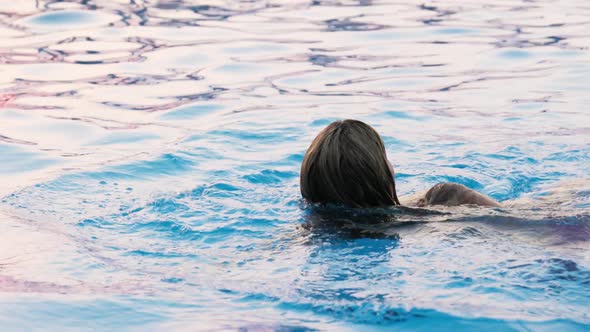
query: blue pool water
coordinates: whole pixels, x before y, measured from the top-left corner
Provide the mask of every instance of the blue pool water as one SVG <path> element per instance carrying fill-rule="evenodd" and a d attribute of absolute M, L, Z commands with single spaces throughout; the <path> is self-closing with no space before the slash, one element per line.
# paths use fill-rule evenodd
<path fill-rule="evenodd" d="M 585 331 L 590 329 L 590 85 L 590 8 L 585 1 L 323 1 L 252 1 L 21 1 L 0 3 L 0 324 L 2 331 L 392 331 L 556 331 Z M 370 123 L 382 134 L 395 169 L 399 195 L 412 195 L 444 180 L 462 183 L 504 202 L 503 209 L 449 208 L 434 215 L 392 209 L 387 227 L 363 233 L 331 227 L 307 227 L 319 218 L 300 199 L 298 180 L 301 158 L 314 135 L 332 120 L 352 117 Z"/>

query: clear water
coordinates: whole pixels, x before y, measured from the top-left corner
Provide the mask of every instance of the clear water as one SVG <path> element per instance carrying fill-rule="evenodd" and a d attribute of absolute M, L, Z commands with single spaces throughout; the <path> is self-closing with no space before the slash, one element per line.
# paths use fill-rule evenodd
<path fill-rule="evenodd" d="M 249 331 L 372 330 L 582 331 L 590 329 L 590 80 L 590 7 L 585 0 L 557 1 L 493 0 L 481 1 L 284 1 L 1 1 L 0 6 L 0 208 L 0 324 L 2 331 L 235 330 Z M 299 199 L 298 172 L 303 153 L 315 134 L 333 119 L 356 118 L 372 124 L 383 134 L 402 195 L 417 193 L 440 181 L 457 181 L 506 203 L 506 209 L 455 209 L 438 216 L 403 215 L 381 236 L 361 236 L 301 227 L 314 216 Z"/>

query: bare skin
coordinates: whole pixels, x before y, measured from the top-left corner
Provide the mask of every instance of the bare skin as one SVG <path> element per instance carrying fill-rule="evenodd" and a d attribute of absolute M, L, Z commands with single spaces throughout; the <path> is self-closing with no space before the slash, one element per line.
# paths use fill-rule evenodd
<path fill-rule="evenodd" d="M 454 183 L 439 183 L 431 188 L 424 194 L 414 195 L 404 200 L 406 204 L 421 207 L 440 205 L 447 206 L 472 205 L 495 207 L 502 207 L 498 202 L 487 196 L 460 184 Z"/>
<path fill-rule="evenodd" d="M 469 205 L 473 205 L 495 207 L 501 207 L 501 205 L 496 201 L 489 197 L 463 185 L 456 183 L 446 182 L 448 183 L 440 183 L 434 186 L 424 194 L 422 193 L 404 197 L 401 198 L 402 205 L 423 207 L 437 205 L 450 206 Z M 388 160 L 387 162 L 392 174 L 394 174 L 394 170 L 392 165 Z"/>

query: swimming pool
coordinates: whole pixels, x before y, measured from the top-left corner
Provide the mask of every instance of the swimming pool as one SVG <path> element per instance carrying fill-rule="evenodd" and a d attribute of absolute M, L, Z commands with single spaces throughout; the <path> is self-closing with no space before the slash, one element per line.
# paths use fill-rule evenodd
<path fill-rule="evenodd" d="M 0 325 L 3 331 L 163 330 L 178 331 L 223 330 L 262 331 L 363 330 L 494 330 L 582 331 L 590 328 L 590 114 L 589 5 L 580 1 L 306 1 L 125 1 L 16 1 L 0 3 L 1 81 L 0 107 Z M 332 120 L 353 117 L 371 124 L 382 134 L 396 172 L 399 194 L 413 194 L 441 181 L 459 182 L 507 203 L 507 209 L 454 209 L 442 216 L 401 216 L 384 236 L 361 237 L 302 228 L 311 213 L 299 198 L 298 173 L 303 154 L 314 135 Z"/>

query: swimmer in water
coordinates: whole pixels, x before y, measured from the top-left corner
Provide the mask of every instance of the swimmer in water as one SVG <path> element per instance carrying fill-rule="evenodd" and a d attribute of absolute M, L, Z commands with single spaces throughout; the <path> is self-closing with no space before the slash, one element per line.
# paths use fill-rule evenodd
<path fill-rule="evenodd" d="M 311 203 L 328 204 L 339 204 L 351 207 L 382 207 L 402 205 L 397 195 L 393 168 L 387 157 L 384 144 L 379 134 L 370 126 L 360 121 L 354 120 L 344 120 L 331 123 L 318 134 L 311 144 L 306 153 L 301 167 L 300 184 L 302 196 Z M 457 183 L 438 183 L 416 199 L 403 205 L 423 207 L 436 205 L 453 206 L 470 204 L 481 206 L 500 207 L 499 203 L 487 196 Z"/>

